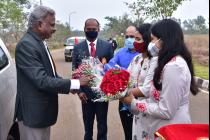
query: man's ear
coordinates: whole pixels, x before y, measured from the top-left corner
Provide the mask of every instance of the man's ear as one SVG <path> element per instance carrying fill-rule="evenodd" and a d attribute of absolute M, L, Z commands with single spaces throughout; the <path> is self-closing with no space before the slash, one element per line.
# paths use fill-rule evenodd
<path fill-rule="evenodd" d="M 40 30 L 42 29 L 42 22 L 40 21 L 38 21 L 37 25 L 37 29 Z"/>

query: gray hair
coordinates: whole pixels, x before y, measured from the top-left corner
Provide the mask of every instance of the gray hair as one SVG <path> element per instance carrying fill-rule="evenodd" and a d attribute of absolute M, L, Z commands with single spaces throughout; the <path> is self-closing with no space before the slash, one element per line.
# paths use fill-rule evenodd
<path fill-rule="evenodd" d="M 28 26 L 29 28 L 33 28 L 35 24 L 39 21 L 41 21 L 45 19 L 48 15 L 55 15 L 55 11 L 52 9 L 48 7 L 44 6 L 37 6 L 30 14 L 28 22 Z"/>

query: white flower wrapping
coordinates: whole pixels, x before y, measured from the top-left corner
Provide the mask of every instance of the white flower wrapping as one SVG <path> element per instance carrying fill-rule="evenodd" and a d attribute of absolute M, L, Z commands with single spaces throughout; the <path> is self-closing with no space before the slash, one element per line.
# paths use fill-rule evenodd
<path fill-rule="evenodd" d="M 89 65 L 91 69 L 90 70 L 90 74 L 96 77 L 93 78 L 93 81 L 91 83 L 91 88 L 95 90 L 98 89 L 96 90 L 100 90 L 100 84 L 103 78 L 104 73 L 103 69 L 103 65 L 98 58 L 89 57 L 82 59 L 82 63 L 84 64 L 88 64 Z"/>

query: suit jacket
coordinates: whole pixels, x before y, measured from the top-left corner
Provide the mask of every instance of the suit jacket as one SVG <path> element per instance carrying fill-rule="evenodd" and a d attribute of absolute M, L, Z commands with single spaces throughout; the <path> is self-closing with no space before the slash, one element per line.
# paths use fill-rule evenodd
<path fill-rule="evenodd" d="M 46 50 L 42 40 L 33 32 L 29 29 L 27 32 L 16 46 L 16 53 L 15 60 L 16 58 L 17 81 L 17 92 L 14 121 L 16 118 L 20 121 L 23 121 L 24 124 L 30 127 L 37 128 L 41 128 L 50 126 L 56 123 L 58 112 L 58 93 L 69 93 L 71 83 L 69 79 L 61 79 L 58 75 L 54 76 L 50 61 Z"/>
<path fill-rule="evenodd" d="M 87 42 L 85 40 L 74 47 L 73 53 L 72 68 L 74 70 L 78 68 L 78 67 L 81 63 L 83 58 L 87 57 L 91 56 L 90 55 Z M 102 58 L 106 58 L 107 62 L 113 57 L 113 53 L 112 46 L 109 42 L 99 39 L 97 40 L 96 49 L 96 57 L 98 57 L 100 61 Z M 86 94 L 89 100 L 94 99 L 96 94 L 89 88 L 87 87 L 81 87 L 80 89 L 80 93 L 81 92 L 87 93 Z"/>

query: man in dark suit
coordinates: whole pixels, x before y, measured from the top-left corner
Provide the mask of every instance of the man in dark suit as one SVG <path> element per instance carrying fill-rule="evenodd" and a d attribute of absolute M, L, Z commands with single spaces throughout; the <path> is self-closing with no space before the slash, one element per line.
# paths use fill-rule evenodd
<path fill-rule="evenodd" d="M 94 57 L 98 57 L 101 61 L 103 63 L 110 60 L 113 56 L 113 52 L 111 44 L 106 41 L 101 40 L 97 38 L 99 30 L 99 22 L 95 19 L 86 19 L 84 30 L 86 36 L 86 40 L 80 43 L 76 46 L 75 47 L 73 53 L 73 59 L 72 63 L 73 69 L 77 69 L 80 64 L 83 58 L 91 56 Z M 80 90 L 79 97 L 82 103 L 83 121 L 84 121 L 85 133 L 84 140 L 92 140 L 93 132 L 93 125 L 95 116 L 96 116 L 97 122 L 98 133 L 97 136 L 97 140 L 107 140 L 107 118 L 108 106 L 108 102 L 95 102 L 97 103 L 92 102 L 92 100 L 95 96 L 95 94 L 90 88 L 86 87 L 82 87 Z"/>
<path fill-rule="evenodd" d="M 50 126 L 56 123 L 58 112 L 58 93 L 68 94 L 72 90 L 79 89 L 81 86 L 88 85 L 91 78 L 89 77 L 84 77 L 78 80 L 64 79 L 58 76 L 54 63 L 49 51 L 46 42 L 43 40 L 50 38 L 55 31 L 55 12 L 51 9 L 47 7 L 41 6 L 37 6 L 31 13 L 29 19 L 29 29 L 19 42 L 16 47 L 16 55 L 17 83 L 17 91 L 15 113 L 14 120 L 18 121 L 20 133 L 20 140 L 50 140 Z"/>
<path fill-rule="evenodd" d="M 109 37 L 108 42 L 112 44 L 113 52 L 115 51 L 118 46 L 116 40 L 112 38 L 110 38 Z"/>

